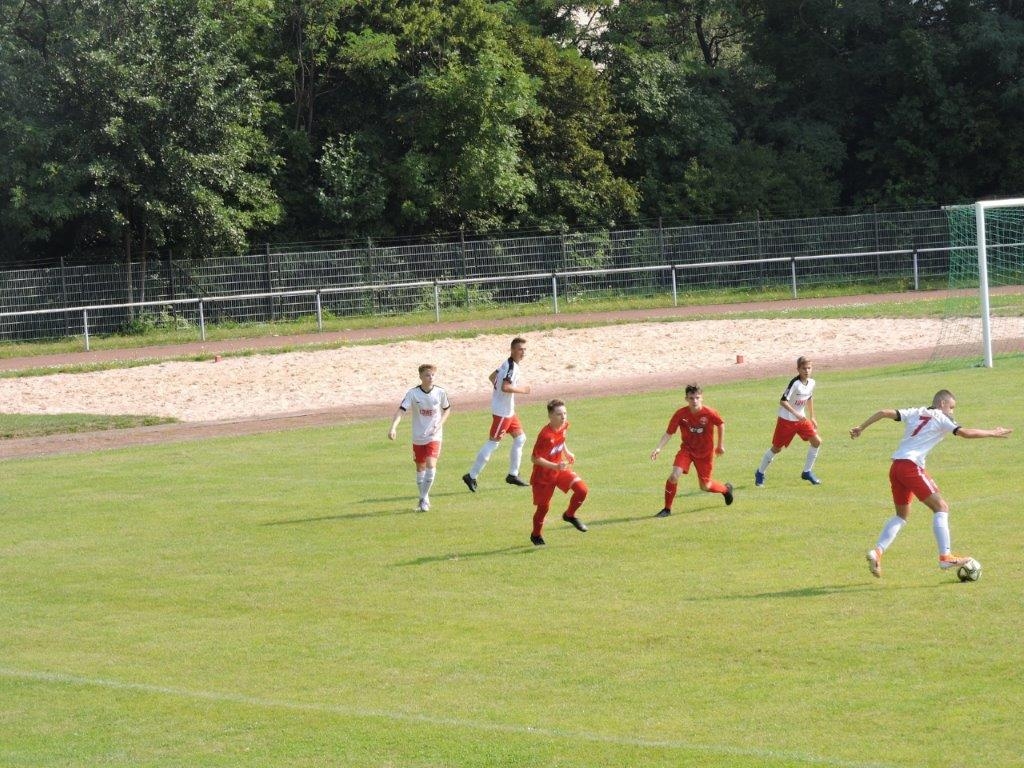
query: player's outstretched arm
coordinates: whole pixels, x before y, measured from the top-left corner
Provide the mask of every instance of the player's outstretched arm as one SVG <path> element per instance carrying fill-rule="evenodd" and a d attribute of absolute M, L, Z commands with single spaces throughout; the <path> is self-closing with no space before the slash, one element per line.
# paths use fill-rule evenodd
<path fill-rule="evenodd" d="M 860 425 L 850 429 L 850 435 L 852 439 L 859 437 L 868 427 L 880 420 L 886 418 L 895 420 L 897 417 L 897 411 L 894 409 L 882 409 L 875 413 Z"/>
<path fill-rule="evenodd" d="M 1009 436 L 1014 431 L 1010 428 L 998 427 L 991 429 L 981 429 L 960 427 L 956 432 L 957 436 L 970 439 L 985 438 L 991 437 L 998 438 L 1004 438 Z"/>

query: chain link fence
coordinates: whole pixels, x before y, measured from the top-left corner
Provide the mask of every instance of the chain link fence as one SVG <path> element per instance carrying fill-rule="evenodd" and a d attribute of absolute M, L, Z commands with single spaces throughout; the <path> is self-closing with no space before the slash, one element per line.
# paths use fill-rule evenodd
<path fill-rule="evenodd" d="M 914 289 L 920 280 L 946 279 L 951 241 L 945 211 L 934 209 L 809 218 L 488 238 L 466 238 L 442 243 L 291 250 L 263 248 L 261 252 L 189 262 L 169 257 L 141 262 L 0 271 L 0 341 L 23 341 L 85 336 L 132 331 L 139 324 L 193 326 L 202 335 L 209 323 L 255 323 L 308 318 L 389 315 L 430 312 L 439 320 L 447 310 L 544 303 L 557 312 L 595 299 L 662 297 L 675 303 L 710 291 L 757 292 L 783 289 L 795 296 L 816 286 L 895 282 Z"/>

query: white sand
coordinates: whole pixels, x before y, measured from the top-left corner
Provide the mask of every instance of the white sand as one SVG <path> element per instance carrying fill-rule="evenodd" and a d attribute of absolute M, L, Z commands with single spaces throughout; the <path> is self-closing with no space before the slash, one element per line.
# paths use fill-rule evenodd
<path fill-rule="evenodd" d="M 507 356 L 510 337 L 504 334 L 443 341 L 409 341 L 317 351 L 224 358 L 216 362 L 168 362 L 134 368 L 0 380 L 0 411 L 29 414 L 83 413 L 160 415 L 192 422 L 263 417 L 268 415 L 386 403 L 397 405 L 405 391 L 418 382 L 416 367 L 426 361 L 439 366 L 437 382 L 446 388 L 455 403 L 486 394 L 488 374 Z M 795 358 L 804 353 L 816 358 L 875 353 L 891 357 L 893 350 L 929 348 L 939 340 L 939 320 L 835 320 L 779 319 L 652 322 L 583 329 L 558 329 L 530 333 L 523 367 L 525 380 L 540 391 L 566 385 L 607 382 L 607 392 L 625 379 L 678 373 L 681 379 L 699 378 L 699 371 L 735 365 L 738 355 L 751 367 L 786 362 L 786 369 L 795 369 Z M 1019 333 L 1016 327 L 1005 327 L 1005 333 Z"/>

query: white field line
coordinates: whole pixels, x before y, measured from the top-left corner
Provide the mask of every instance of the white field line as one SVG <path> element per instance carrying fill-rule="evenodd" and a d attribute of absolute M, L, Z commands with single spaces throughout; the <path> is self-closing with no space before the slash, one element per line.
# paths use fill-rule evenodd
<path fill-rule="evenodd" d="M 671 739 L 651 739 L 553 728 L 485 722 L 381 710 L 370 710 L 341 706 L 256 697 L 236 693 L 198 690 L 73 675 L 61 673 L 22 670 L 0 667 L 0 678 L 78 687 L 94 687 L 145 694 L 234 704 L 261 709 L 275 709 L 304 712 L 316 712 L 343 717 L 371 718 L 468 730 L 496 732 L 547 738 L 602 743 L 618 746 L 676 750 L 725 756 L 760 758 L 836 768 L 894 768 L 889 764 L 846 761 L 788 751 L 744 748 Z"/>

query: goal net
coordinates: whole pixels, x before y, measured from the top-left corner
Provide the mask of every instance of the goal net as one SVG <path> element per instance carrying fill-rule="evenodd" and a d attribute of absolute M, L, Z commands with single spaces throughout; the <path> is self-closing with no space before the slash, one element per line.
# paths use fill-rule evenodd
<path fill-rule="evenodd" d="M 973 205 L 951 206 L 946 209 L 950 235 L 949 270 L 949 292 L 939 338 L 933 359 L 963 358 L 972 363 L 992 367 L 998 355 L 1024 355 L 1024 198 L 1009 200 L 980 202 Z"/>

